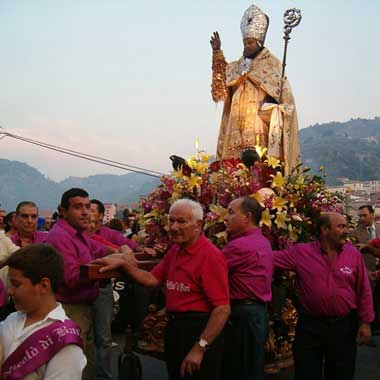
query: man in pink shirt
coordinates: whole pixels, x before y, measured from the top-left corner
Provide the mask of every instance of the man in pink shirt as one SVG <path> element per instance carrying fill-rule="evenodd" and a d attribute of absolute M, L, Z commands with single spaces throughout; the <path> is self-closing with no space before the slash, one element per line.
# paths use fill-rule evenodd
<path fill-rule="evenodd" d="M 96 380 L 112 380 L 112 333 L 111 328 L 113 312 L 113 305 L 114 301 L 111 281 L 105 282 L 99 290 L 99 294 L 92 306 L 94 339 L 96 351 Z M 105 210 L 104 204 L 100 201 L 96 199 L 91 199 L 90 203 L 91 221 L 94 225 L 94 231 L 91 238 L 98 237 L 100 243 L 106 245 L 100 241 L 102 239 L 107 242 L 115 245 L 117 251 L 121 247 L 134 250 L 138 244 L 123 236 L 121 232 L 109 228 L 103 225 Z"/>
<path fill-rule="evenodd" d="M 101 271 L 105 271 L 116 268 L 120 268 L 127 272 L 134 280 L 143 285 L 151 287 L 156 287 L 162 285 L 166 286 L 166 308 L 169 315 L 169 321 L 166 328 L 165 349 L 169 380 L 177 380 L 181 379 L 192 380 L 206 379 L 219 380 L 221 372 L 223 341 L 220 334 L 230 313 L 228 284 L 226 263 L 222 253 L 202 234 L 203 211 L 200 203 L 187 199 L 183 199 L 173 202 L 169 212 L 169 230 L 171 239 L 174 244 L 165 255 L 161 262 L 150 272 L 140 270 L 131 258 L 114 255 L 96 261 L 104 265 Z"/>
<path fill-rule="evenodd" d="M 102 237 L 108 241 L 120 247 L 124 245 L 128 246 L 133 250 L 135 250 L 137 246 L 137 243 L 131 240 L 126 237 L 120 232 L 112 229 L 102 224 L 104 219 L 105 209 L 104 204 L 100 201 L 96 199 L 91 199 L 90 204 L 91 202 L 91 212 L 94 218 L 95 222 L 97 226 L 95 233 L 96 234 Z"/>
<path fill-rule="evenodd" d="M 347 234 L 347 224 L 346 219 L 343 215 L 336 213 L 324 213 L 318 219 L 316 225 L 317 241 L 297 244 L 284 251 L 274 251 L 274 264 L 277 269 L 296 271 L 299 288 L 299 298 L 300 308 L 295 340 L 293 348 L 295 364 L 295 380 L 320 380 L 322 376 L 322 367 L 324 363 L 324 380 L 349 380 L 354 378 L 357 339 L 362 343 L 369 343 L 371 336 L 370 324 L 374 318 L 372 296 L 371 289 L 365 264 L 361 254 L 352 244 L 346 242 Z"/>
<path fill-rule="evenodd" d="M 22 247 L 32 243 L 44 243 L 47 237 L 47 233 L 42 231 L 37 231 L 38 214 L 39 214 L 37 206 L 34 202 L 28 201 L 24 201 L 19 203 L 16 209 L 15 221 L 17 230 L 17 233 L 12 236 L 11 235 L 11 239 L 17 246 Z"/>
<path fill-rule="evenodd" d="M 85 190 L 77 188 L 73 188 L 63 193 L 60 205 L 60 217 L 48 234 L 46 242 L 56 248 L 63 255 L 65 268 L 64 275 L 64 283 L 58 290 L 56 297 L 59 302 L 61 302 L 67 316 L 74 321 L 80 326 L 82 338 L 84 345 L 84 352 L 88 360 L 88 364 L 83 373 L 82 380 L 94 380 L 94 364 L 91 355 L 93 349 L 91 337 L 92 321 L 91 306 L 98 296 L 99 290 L 98 283 L 91 282 L 80 277 L 80 266 L 92 262 L 94 258 L 98 258 L 115 251 L 90 239 L 86 232 L 90 219 L 90 202 L 88 194 Z"/>
<path fill-rule="evenodd" d="M 260 380 L 264 378 L 265 344 L 268 333 L 268 315 L 266 303 L 271 301 L 272 296 L 271 287 L 273 267 L 273 259 L 272 250 L 269 242 L 262 234 L 261 230 L 258 226 L 261 219 L 262 209 L 259 203 L 253 198 L 246 197 L 234 200 L 229 204 L 225 221 L 229 241 L 223 250 L 229 270 L 229 282 L 231 311 L 230 320 L 231 324 L 226 326 L 226 336 L 223 380 L 249 380 L 253 379 Z"/>

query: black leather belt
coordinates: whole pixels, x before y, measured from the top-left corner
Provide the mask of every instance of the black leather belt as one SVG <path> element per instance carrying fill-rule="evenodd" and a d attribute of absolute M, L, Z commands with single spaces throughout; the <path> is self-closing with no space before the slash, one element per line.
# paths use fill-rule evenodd
<path fill-rule="evenodd" d="M 247 299 L 232 299 L 230 300 L 230 304 L 231 306 L 240 305 L 246 305 L 261 304 L 265 304 L 264 302 L 258 299 L 249 298 Z"/>
<path fill-rule="evenodd" d="M 208 318 L 210 315 L 210 313 L 206 312 L 196 312 L 191 311 L 187 312 L 168 312 L 168 315 L 170 319 L 185 319 Z"/>
<path fill-rule="evenodd" d="M 300 315 L 306 318 L 318 321 L 325 322 L 329 324 L 334 324 L 352 318 L 357 317 L 357 312 L 356 310 L 352 310 L 352 311 L 345 315 L 341 316 L 318 316 L 310 314 L 305 312 L 301 312 Z"/>

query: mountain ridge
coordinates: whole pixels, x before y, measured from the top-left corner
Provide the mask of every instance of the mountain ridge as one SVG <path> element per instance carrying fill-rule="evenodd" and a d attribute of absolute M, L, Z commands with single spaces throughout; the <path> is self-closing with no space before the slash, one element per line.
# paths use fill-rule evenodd
<path fill-rule="evenodd" d="M 148 193 L 154 187 L 158 185 L 160 179 L 136 173 L 130 173 L 122 175 L 104 174 L 98 174 L 86 177 L 69 177 L 61 181 L 53 181 L 36 169 L 26 163 L 4 159 L 0 159 L 0 201 L 1 207 L 10 210 L 14 209 L 21 200 L 33 200 L 42 209 L 55 210 L 60 200 L 61 194 L 66 190 L 72 187 L 80 187 L 87 190 L 91 198 L 96 198 L 104 202 L 110 202 L 120 204 L 132 203 L 138 201 L 140 196 Z"/>
<path fill-rule="evenodd" d="M 361 181 L 380 179 L 380 149 L 380 116 L 372 119 L 351 119 L 345 122 L 333 122 L 313 125 L 299 130 L 303 165 L 309 166 L 313 172 L 317 172 L 322 165 L 327 175 L 327 184 L 334 185 L 341 184 L 344 178 Z M 55 210 L 58 204 L 62 193 L 70 187 L 81 187 L 87 190 L 92 198 L 96 198 L 102 201 L 120 204 L 135 202 L 143 195 L 147 194 L 159 184 L 159 179 L 142 175 L 137 173 L 130 173 L 122 175 L 104 174 L 98 174 L 86 177 L 69 177 L 57 183 L 26 163 L 4 159 L 0 159 L 0 201 L 1 207 L 12 211 L 21 200 L 34 200 L 41 209 Z"/>

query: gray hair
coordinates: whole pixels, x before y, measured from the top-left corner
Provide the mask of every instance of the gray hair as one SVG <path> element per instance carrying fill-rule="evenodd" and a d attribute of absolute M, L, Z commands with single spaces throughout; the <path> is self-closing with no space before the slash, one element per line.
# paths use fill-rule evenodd
<path fill-rule="evenodd" d="M 203 219 L 203 209 L 200 203 L 197 202 L 193 200 L 185 198 L 174 201 L 169 210 L 169 215 L 172 210 L 178 206 L 189 206 L 191 210 L 194 223 L 195 222 L 204 220 Z"/>

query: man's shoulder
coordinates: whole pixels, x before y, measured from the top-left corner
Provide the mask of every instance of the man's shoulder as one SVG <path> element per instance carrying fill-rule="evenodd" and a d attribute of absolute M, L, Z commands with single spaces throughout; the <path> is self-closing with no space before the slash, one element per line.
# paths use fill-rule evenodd
<path fill-rule="evenodd" d="M 73 242 L 76 238 L 76 236 L 62 225 L 57 223 L 47 234 L 46 237 L 45 242 L 54 246 L 58 244 L 61 248 L 62 244 L 66 246 L 66 245 L 71 246 Z"/>
<path fill-rule="evenodd" d="M 64 236 L 68 236 L 69 234 L 69 232 L 61 225 L 57 223 L 53 227 L 47 234 L 47 241 L 51 241 L 61 237 Z"/>
<path fill-rule="evenodd" d="M 363 224 L 359 224 L 354 228 L 353 232 L 358 232 L 365 231 L 366 229 L 364 225 Z"/>
<path fill-rule="evenodd" d="M 191 249 L 195 251 L 195 256 L 199 258 L 202 258 L 201 261 L 206 260 L 219 260 L 221 257 L 224 261 L 224 257 L 220 249 L 214 244 L 204 235 L 202 235 L 196 244 L 196 246 Z"/>
<path fill-rule="evenodd" d="M 261 232 L 254 230 L 256 231 L 248 231 L 248 233 L 244 234 L 233 239 L 229 241 L 226 247 L 235 248 L 245 248 L 256 247 L 260 246 L 261 248 L 264 247 L 271 249 L 271 246 L 269 241 Z"/>
<path fill-rule="evenodd" d="M 38 236 L 47 236 L 48 232 L 46 231 L 37 231 L 34 233 Z"/>
<path fill-rule="evenodd" d="M 351 255 L 355 255 L 359 257 L 363 256 L 362 255 L 360 251 L 350 242 L 347 242 L 343 245 L 342 252 L 348 253 L 351 257 Z"/>
<path fill-rule="evenodd" d="M 40 242 L 45 242 L 47 238 L 48 234 L 48 232 L 44 231 L 36 231 L 34 237 L 35 235 L 35 240 L 36 240 Z"/>
<path fill-rule="evenodd" d="M 299 242 L 294 244 L 287 248 L 288 250 L 299 253 L 300 254 L 306 253 L 307 254 L 318 252 L 319 254 L 320 250 L 320 244 L 318 240 L 312 240 L 314 241 L 304 242 Z"/>
<path fill-rule="evenodd" d="M 117 232 L 115 233 L 119 232 L 115 230 L 108 227 L 104 225 L 102 225 L 97 232 L 102 233 L 102 232 L 105 233 L 114 233 Z"/>
<path fill-rule="evenodd" d="M 0 328 L 2 329 L 2 333 L 5 332 L 10 332 L 16 329 L 19 325 L 24 319 L 24 313 L 19 311 L 15 311 L 8 315 L 6 319 L 1 322 L 0 323 Z"/>
<path fill-rule="evenodd" d="M 353 230 L 351 234 L 351 236 L 358 240 L 359 243 L 362 243 L 367 241 L 368 239 L 367 230 L 365 226 L 361 224 L 358 224 Z"/>
<path fill-rule="evenodd" d="M 129 239 L 125 238 L 121 232 L 117 230 L 112 229 L 106 226 L 102 225 L 98 230 L 96 234 L 115 244 L 118 243 L 119 246 L 121 244 L 120 239 L 128 240 Z"/>
<path fill-rule="evenodd" d="M 205 236 L 202 236 L 200 242 L 201 243 L 199 247 L 200 251 L 201 250 L 205 249 L 205 251 L 211 254 L 221 254 L 221 250 Z"/>

